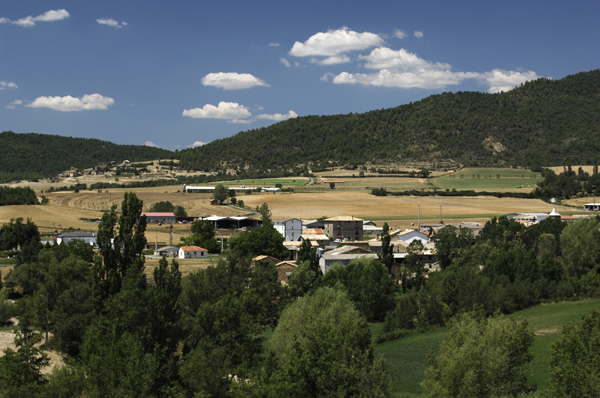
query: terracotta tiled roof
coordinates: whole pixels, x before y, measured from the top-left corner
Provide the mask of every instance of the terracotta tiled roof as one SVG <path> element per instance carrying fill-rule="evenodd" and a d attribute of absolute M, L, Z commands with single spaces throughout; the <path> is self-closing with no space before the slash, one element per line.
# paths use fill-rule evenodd
<path fill-rule="evenodd" d="M 200 251 L 202 252 L 207 251 L 206 249 L 196 246 L 184 246 L 180 248 L 185 252 L 196 252 Z"/>

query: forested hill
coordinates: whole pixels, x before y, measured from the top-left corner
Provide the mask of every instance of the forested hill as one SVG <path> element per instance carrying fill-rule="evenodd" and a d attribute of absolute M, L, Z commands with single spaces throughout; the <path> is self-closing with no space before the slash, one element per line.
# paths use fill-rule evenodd
<path fill-rule="evenodd" d="M 241 167 L 245 165 L 257 169 L 287 168 L 299 164 L 333 162 L 338 165 L 361 164 L 374 159 L 397 161 L 451 159 L 468 166 L 591 164 L 600 162 L 600 69 L 568 76 L 560 80 L 541 79 L 526 83 L 508 92 L 496 94 L 472 92 L 445 93 L 428 97 L 418 102 L 383 110 L 376 110 L 361 114 L 298 117 L 263 128 L 242 132 L 232 137 L 214 141 L 204 146 L 180 152 L 181 167 L 188 169 L 218 169 L 225 164 Z"/>
<path fill-rule="evenodd" d="M 17 134 L 9 131 L 0 134 L 0 182 L 5 182 L 22 179 L 28 179 L 53 176 L 73 167 L 82 169 L 113 161 L 120 162 L 124 160 L 134 161 L 149 160 L 173 156 L 173 152 L 153 147 L 137 145 L 118 145 L 110 142 L 93 139 L 75 138 L 31 133 Z"/>

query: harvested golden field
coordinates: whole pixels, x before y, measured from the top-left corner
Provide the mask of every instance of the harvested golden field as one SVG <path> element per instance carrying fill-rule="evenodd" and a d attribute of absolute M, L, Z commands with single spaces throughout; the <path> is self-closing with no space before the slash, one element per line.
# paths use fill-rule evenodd
<path fill-rule="evenodd" d="M 338 192 L 304 193 L 251 196 L 244 197 L 244 202 L 251 207 L 259 206 L 264 202 L 270 205 L 274 217 L 292 217 L 310 219 L 326 216 L 330 217 L 342 215 L 354 216 L 362 218 L 382 221 L 387 220 L 401 220 L 409 222 L 417 222 L 418 205 L 421 205 L 421 221 L 426 220 L 430 222 L 439 221 L 441 207 L 443 219 L 447 222 L 458 221 L 484 221 L 489 217 L 518 212 L 551 212 L 552 206 L 538 199 L 497 198 L 491 197 L 457 197 L 453 198 L 443 197 L 377 197 L 364 192 Z M 569 209 L 558 206 L 557 211 L 564 211 Z"/>
<path fill-rule="evenodd" d="M 184 276 L 202 269 L 204 269 L 210 266 L 216 266 L 219 260 L 207 259 L 174 259 L 178 262 L 179 266 L 179 270 Z M 148 278 L 152 278 L 153 271 L 158 265 L 159 259 L 150 258 L 146 258 L 145 263 L 145 272 Z M 169 265 L 174 258 L 168 258 Z"/>
<path fill-rule="evenodd" d="M 101 194 L 95 191 L 80 191 L 79 193 L 67 192 L 61 192 L 49 193 L 45 195 L 48 199 L 51 206 L 55 206 L 96 210 L 109 210 L 113 204 L 117 204 L 117 210 L 120 211 L 120 205 L 123 199 L 124 193 L 132 191 L 144 202 L 144 210 L 147 211 L 154 204 L 161 201 L 168 201 L 175 205 L 183 206 L 189 216 L 207 216 L 211 215 L 230 216 L 235 216 L 242 215 L 240 211 L 224 206 L 211 206 L 210 201 L 212 198 L 212 194 L 186 194 L 175 192 L 182 187 L 166 187 L 123 189 L 111 189 L 107 192 L 105 189 Z"/>
<path fill-rule="evenodd" d="M 584 170 L 583 171 L 588 173 L 591 175 L 593 172 L 593 166 L 589 165 L 577 165 L 575 166 L 571 166 L 572 170 L 576 172 L 577 172 L 580 167 Z M 547 168 L 552 170 L 557 174 L 564 172 L 565 167 L 569 167 L 567 166 L 553 166 Z"/>
<path fill-rule="evenodd" d="M 0 223 L 7 223 L 11 219 L 20 217 L 24 219 L 31 218 L 34 223 L 38 226 L 41 232 L 48 232 L 71 227 L 76 229 L 89 230 L 97 230 L 97 224 L 81 220 L 81 218 L 100 218 L 102 215 L 101 211 L 45 205 L 28 206 L 24 205 L 14 206 L 0 206 Z"/>

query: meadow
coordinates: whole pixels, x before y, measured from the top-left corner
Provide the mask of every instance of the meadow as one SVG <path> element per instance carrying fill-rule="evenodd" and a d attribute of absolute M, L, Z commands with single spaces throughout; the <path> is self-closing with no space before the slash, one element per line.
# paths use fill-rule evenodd
<path fill-rule="evenodd" d="M 480 191 L 529 192 L 536 188 L 536 184 L 542 180 L 541 174 L 532 172 L 530 170 L 520 169 L 496 168 L 466 168 L 459 171 L 442 176 L 430 179 L 432 184 L 441 189 L 471 190 Z"/>
<path fill-rule="evenodd" d="M 531 367 L 530 383 L 537 385 L 539 391 L 549 388 L 550 376 L 549 366 L 551 357 L 551 347 L 553 342 L 560 338 L 563 326 L 569 323 L 576 323 L 580 321 L 582 314 L 590 312 L 594 308 L 600 308 L 600 300 L 586 300 L 584 301 L 564 302 L 549 304 L 544 304 L 517 312 L 509 316 L 521 321 L 526 319 L 535 333 L 535 339 L 530 351 L 534 357 Z M 394 397 L 420 397 L 423 391 L 420 385 L 424 378 L 426 369 L 425 358 L 430 350 L 436 351 L 445 336 L 448 332 L 448 328 L 442 328 L 399 340 L 379 344 L 374 347 L 375 355 L 383 355 L 391 366 L 391 372 L 394 382 Z M 381 324 L 373 324 L 372 331 L 374 337 L 381 330 Z"/>

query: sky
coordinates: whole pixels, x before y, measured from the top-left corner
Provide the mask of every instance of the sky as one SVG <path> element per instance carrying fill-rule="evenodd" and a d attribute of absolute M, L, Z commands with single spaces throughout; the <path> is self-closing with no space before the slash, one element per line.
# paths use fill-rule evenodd
<path fill-rule="evenodd" d="M 543 77 L 555 79 L 600 67 L 600 1 L 591 1 L 411 1 L 269 1 L 171 1 L 85 0 L 69 1 L 3 0 L 0 4 L 0 131 L 26 132 L 101 139 L 120 144 L 149 145 L 179 151 L 298 116 L 358 113 L 403 105 L 442 92 L 474 91 L 492 93 L 510 90 L 523 82 Z"/>

